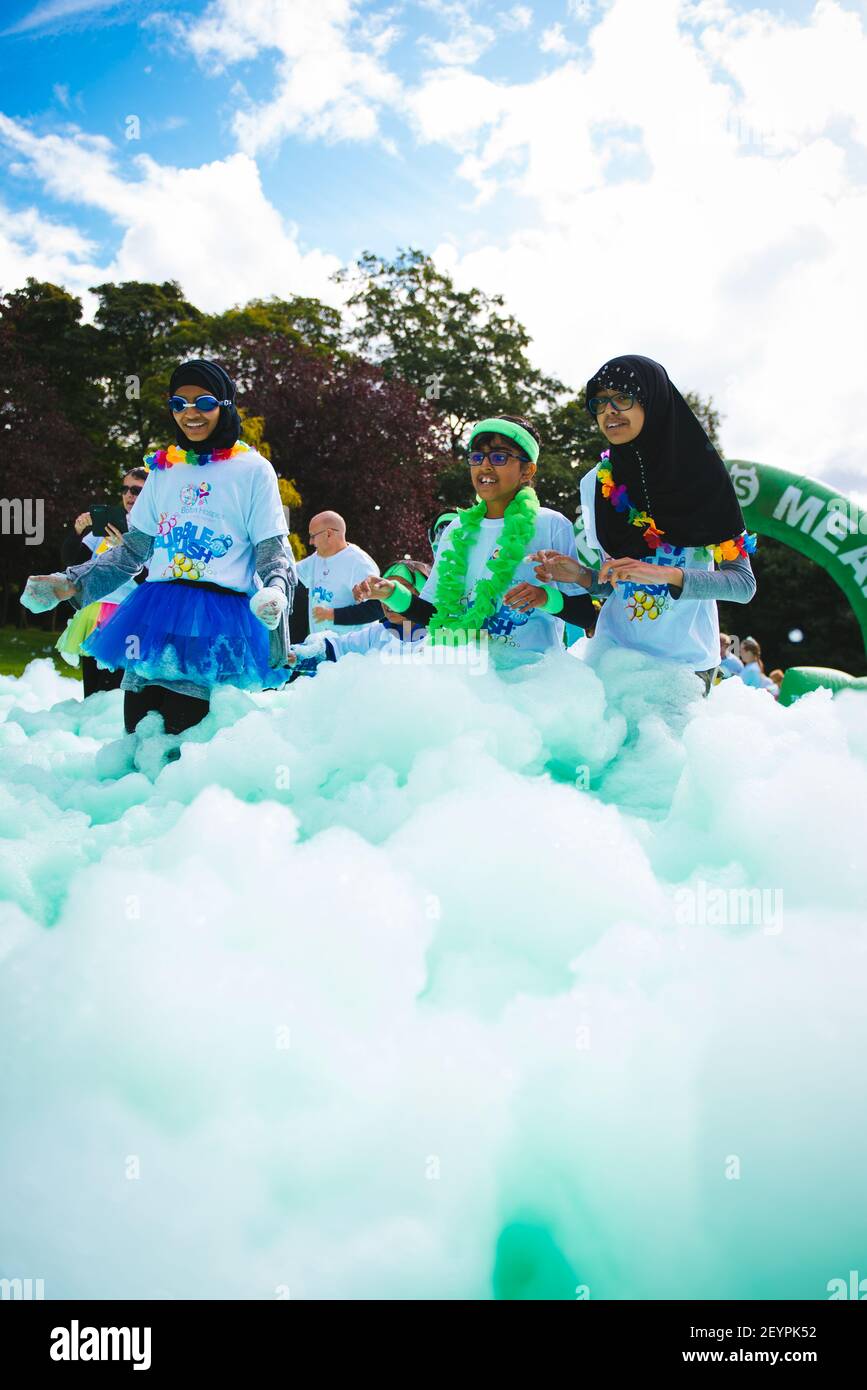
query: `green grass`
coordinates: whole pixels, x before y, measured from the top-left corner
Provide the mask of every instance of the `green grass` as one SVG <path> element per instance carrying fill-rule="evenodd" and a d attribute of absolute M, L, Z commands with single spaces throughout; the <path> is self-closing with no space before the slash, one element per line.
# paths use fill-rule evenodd
<path fill-rule="evenodd" d="M 21 676 L 28 662 L 37 658 L 52 658 L 56 668 L 60 673 L 73 679 L 80 679 L 80 673 L 65 663 L 53 649 L 58 635 L 36 628 L 20 629 L 13 626 L 0 627 L 0 675 Z"/>

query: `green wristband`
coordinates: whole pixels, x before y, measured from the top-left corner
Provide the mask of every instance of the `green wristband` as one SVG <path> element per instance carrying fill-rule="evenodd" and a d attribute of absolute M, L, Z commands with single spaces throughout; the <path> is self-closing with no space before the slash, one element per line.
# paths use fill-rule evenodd
<path fill-rule="evenodd" d="M 381 600 L 389 607 L 395 611 L 403 613 L 409 608 L 414 596 L 410 590 L 403 585 L 395 581 L 392 595 L 386 600 Z"/>
<path fill-rule="evenodd" d="M 541 607 L 541 610 L 554 614 L 560 613 L 563 607 L 564 600 L 564 596 L 561 590 L 551 585 L 544 584 L 540 586 L 545 590 L 547 596 L 546 601 Z"/>

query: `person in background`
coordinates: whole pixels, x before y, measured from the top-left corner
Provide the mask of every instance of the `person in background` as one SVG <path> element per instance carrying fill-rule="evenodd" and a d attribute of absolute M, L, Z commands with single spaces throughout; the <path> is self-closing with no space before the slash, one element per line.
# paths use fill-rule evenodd
<path fill-rule="evenodd" d="M 720 662 L 719 667 L 720 679 L 726 679 L 741 673 L 744 668 L 743 662 L 734 654 L 733 649 L 734 638 L 728 634 L 720 632 Z"/>
<path fill-rule="evenodd" d="M 81 651 L 81 646 L 94 630 L 102 625 L 112 616 L 119 604 L 133 593 L 146 574 L 144 569 L 137 577 L 127 579 L 103 598 L 75 612 L 58 639 L 56 649 L 64 660 L 74 668 L 80 665 L 85 699 L 94 693 L 120 688 L 124 670 L 109 670 L 100 668 L 94 658 Z M 122 533 L 109 522 L 104 536 L 93 535 L 91 512 L 82 512 L 61 546 L 61 558 L 64 568 L 85 563 L 122 542 Z M 147 479 L 147 471 L 141 467 L 134 467 L 123 476 L 121 491 L 121 501 L 124 511 L 129 514 Z"/>
<path fill-rule="evenodd" d="M 428 531 L 428 539 L 434 561 L 435 560 L 440 542 L 446 530 L 451 523 L 458 520 L 459 516 L 457 511 L 451 510 L 439 513 Z"/>
<path fill-rule="evenodd" d="M 769 689 L 778 694 L 777 688 L 774 682 L 765 675 L 760 645 L 756 639 L 748 636 L 743 641 L 740 648 L 743 669 L 739 674 L 744 683 L 754 688 Z"/>
<path fill-rule="evenodd" d="M 781 668 L 776 668 L 771 671 L 769 679 L 773 682 L 776 687 L 776 698 L 779 698 L 785 673 Z"/>
<path fill-rule="evenodd" d="M 425 626 L 414 622 L 382 601 L 374 601 L 381 615 L 377 621 L 341 634 L 314 634 L 288 655 L 289 664 L 295 667 L 295 675 L 313 675 L 321 661 L 336 661 L 351 653 L 362 654 L 386 649 L 393 654 L 400 653 L 406 644 L 412 645 L 423 641 L 427 634 Z M 409 559 L 393 563 L 378 582 L 390 581 L 417 597 L 429 577 L 431 568 L 427 563 Z"/>
<path fill-rule="evenodd" d="M 335 511 L 325 511 L 313 516 L 309 526 L 309 542 L 314 551 L 297 564 L 298 586 L 290 627 L 292 644 L 296 645 L 313 633 L 360 626 L 378 620 L 381 611 L 378 603 L 373 601 L 356 604 L 353 597 L 353 587 L 370 576 L 379 576 L 379 566 L 366 552 L 346 539 L 346 522 Z"/>

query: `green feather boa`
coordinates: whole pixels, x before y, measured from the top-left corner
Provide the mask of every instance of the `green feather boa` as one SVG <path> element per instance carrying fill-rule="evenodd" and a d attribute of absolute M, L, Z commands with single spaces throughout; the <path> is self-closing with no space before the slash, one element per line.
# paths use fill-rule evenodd
<path fill-rule="evenodd" d="M 451 539 L 450 547 L 438 557 L 437 565 L 439 574 L 435 599 L 435 611 L 428 625 L 429 640 L 462 644 L 481 630 L 485 621 L 495 612 L 530 544 L 535 532 L 540 504 L 533 487 L 523 486 L 505 509 L 503 530 L 498 555 L 487 564 L 490 577 L 480 578 L 476 585 L 474 603 L 465 611 L 460 605 L 464 594 L 470 553 L 478 538 L 481 525 L 487 514 L 486 502 L 481 498 L 474 506 L 459 511 L 460 526 Z"/>

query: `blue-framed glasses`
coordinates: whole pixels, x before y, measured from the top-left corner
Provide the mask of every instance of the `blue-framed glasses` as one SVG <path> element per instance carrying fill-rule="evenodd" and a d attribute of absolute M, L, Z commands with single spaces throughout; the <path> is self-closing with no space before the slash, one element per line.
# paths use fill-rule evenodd
<path fill-rule="evenodd" d="M 480 466 L 487 460 L 495 467 L 499 468 L 506 465 L 510 459 L 514 458 L 522 462 L 530 461 L 524 454 L 509 452 L 499 449 L 490 451 L 486 450 L 479 450 L 469 451 L 467 455 L 469 466 Z"/>
<path fill-rule="evenodd" d="M 227 406 L 232 403 L 228 400 L 219 400 L 211 394 L 203 394 L 191 401 L 179 396 L 170 396 L 169 401 L 170 408 L 173 413 L 181 413 L 185 410 L 195 408 L 203 412 L 209 412 L 221 406 Z"/>

